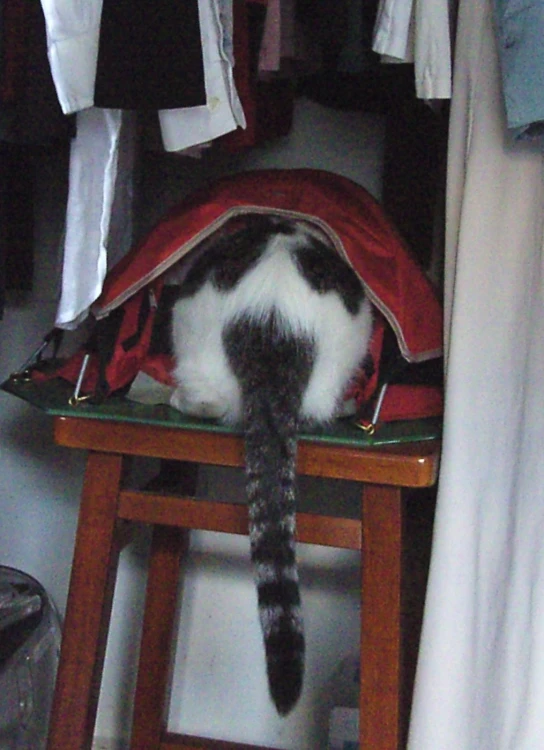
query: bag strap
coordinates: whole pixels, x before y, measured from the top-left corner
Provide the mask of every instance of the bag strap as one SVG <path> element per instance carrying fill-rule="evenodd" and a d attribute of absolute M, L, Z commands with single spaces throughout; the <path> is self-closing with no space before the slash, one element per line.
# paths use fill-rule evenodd
<path fill-rule="evenodd" d="M 57 362 L 58 354 L 64 335 L 63 329 L 54 327 L 44 336 L 42 341 L 35 351 L 28 357 L 20 368 L 10 375 L 10 380 L 17 381 L 23 381 L 30 380 L 34 371 L 48 367 L 53 363 Z M 42 356 L 51 344 L 53 348 L 52 356 L 45 360 Z"/>

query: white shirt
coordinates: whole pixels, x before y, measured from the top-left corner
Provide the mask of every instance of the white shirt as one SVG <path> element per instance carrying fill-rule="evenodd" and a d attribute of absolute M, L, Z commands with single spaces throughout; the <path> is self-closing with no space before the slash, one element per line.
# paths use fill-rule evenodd
<path fill-rule="evenodd" d="M 120 110 L 94 109 L 94 91 L 98 54 L 102 0 L 41 0 L 45 18 L 49 60 L 59 102 L 65 114 L 77 112 L 77 136 L 71 147 L 68 202 L 66 218 L 61 296 L 57 313 L 56 326 L 73 329 L 86 317 L 90 306 L 100 294 L 107 269 L 117 257 L 111 257 L 110 247 L 127 251 L 130 237 L 130 221 L 123 214 L 130 216 L 129 198 L 132 190 L 132 163 L 123 162 L 122 156 L 131 153 L 130 144 L 120 151 L 124 116 Z M 206 106 L 160 111 L 159 116 L 164 147 L 168 151 L 179 151 L 212 140 L 245 124 L 244 113 L 235 88 L 232 69 L 234 63 L 230 50 L 232 11 L 231 0 L 199 0 L 199 10 L 207 102 Z M 114 227 L 119 228 L 124 242 L 113 241 L 111 235 Z M 112 216 L 113 207 L 120 203 L 122 208 Z"/>
<path fill-rule="evenodd" d="M 42 7 L 45 19 L 48 53 L 52 74 L 62 111 L 66 114 L 74 113 L 93 105 L 96 68 L 98 53 L 100 22 L 102 7 L 102 0 L 41 0 Z"/>
<path fill-rule="evenodd" d="M 133 162 L 135 130 L 131 113 L 91 107 L 77 113 L 77 136 L 71 143 L 68 199 L 65 225 L 61 287 L 61 293 L 55 323 L 57 327 L 74 329 L 87 317 L 90 307 L 100 294 L 107 271 L 129 248 L 132 242 L 132 210 Z"/>
<path fill-rule="evenodd" d="M 232 36 L 232 30 L 224 27 L 232 22 L 232 0 L 198 0 L 207 100 L 207 104 L 199 107 L 162 110 L 159 115 L 164 146 L 167 151 L 178 151 L 213 139 L 239 127 L 245 127 L 245 117 L 235 88 L 232 70 L 234 62 L 227 47 L 228 38 Z M 93 106 L 96 69 L 98 54 L 102 0 L 41 0 L 45 18 L 49 60 L 58 98 L 64 113 L 69 114 Z"/>
<path fill-rule="evenodd" d="M 451 44 L 448 0 L 381 0 L 378 10 L 373 39 L 373 50 L 387 58 L 392 58 L 400 62 L 414 62 L 416 94 L 419 98 L 427 100 L 450 98 L 452 73 L 451 60 Z"/>

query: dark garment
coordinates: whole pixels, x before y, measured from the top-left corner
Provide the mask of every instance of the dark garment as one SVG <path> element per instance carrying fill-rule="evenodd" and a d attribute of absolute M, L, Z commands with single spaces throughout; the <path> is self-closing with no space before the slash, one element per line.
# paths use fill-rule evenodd
<path fill-rule="evenodd" d="M 197 0 L 103 0 L 95 92 L 95 105 L 101 107 L 127 109 L 168 109 L 206 105 L 206 98 L 198 6 Z"/>
<path fill-rule="evenodd" d="M 34 163 L 41 149 L 67 143 L 75 133 L 75 117 L 63 115 L 55 90 L 47 54 L 45 21 L 40 3 L 35 0 L 0 0 L 0 319 L 4 308 L 6 290 L 28 291 L 32 290 L 34 239 Z"/>
<path fill-rule="evenodd" d="M 68 141 L 75 133 L 75 119 L 62 113 L 52 78 L 47 52 L 45 21 L 41 4 L 33 0 L 0 0 L 0 29 L 2 33 L 0 68 L 0 140 L 12 143 L 31 145 L 49 145 L 61 140 Z"/>
<path fill-rule="evenodd" d="M 230 152 L 234 152 L 266 143 L 280 137 L 288 135 L 292 127 L 294 104 L 294 85 L 291 78 L 278 74 L 272 74 L 264 80 L 259 78 L 258 62 L 266 15 L 266 4 L 259 0 L 233 0 L 233 17 L 234 31 L 233 38 L 235 63 L 234 70 L 234 80 L 246 119 L 246 129 L 239 128 L 218 139 L 220 148 Z"/>
<path fill-rule="evenodd" d="M 26 31 L 30 18 L 31 7 L 28 0 L 1 0 L 0 5 L 0 99 L 4 104 L 15 100 L 17 93 L 21 91 L 24 84 L 28 44 Z"/>
<path fill-rule="evenodd" d="M 306 77 L 299 81 L 298 93 L 331 108 L 347 111 L 357 111 L 384 115 L 385 119 L 385 140 L 382 202 L 389 215 L 422 264 L 428 268 L 432 258 L 437 237 L 442 235 L 443 198 L 448 121 L 448 110 L 446 106 L 437 112 L 416 96 L 413 64 L 396 64 L 390 65 L 378 63 L 363 73 L 355 75 L 333 71 Z"/>
<path fill-rule="evenodd" d="M 6 184 L 4 180 L 0 180 L 0 320 L 2 320 L 4 312 L 6 300 L 6 280 L 5 257 L 5 252 L 7 237 L 5 217 L 6 213 Z M 0 169 L 3 169 L 2 156 L 0 150 Z"/>
<path fill-rule="evenodd" d="M 28 147 L 0 143 L 0 317 L 2 317 L 6 290 L 31 291 L 33 277 L 34 213 L 33 197 L 34 187 L 34 166 Z"/>

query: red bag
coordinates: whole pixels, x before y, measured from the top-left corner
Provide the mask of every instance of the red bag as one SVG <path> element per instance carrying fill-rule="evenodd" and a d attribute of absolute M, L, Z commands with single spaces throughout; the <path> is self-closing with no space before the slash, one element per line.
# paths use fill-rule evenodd
<path fill-rule="evenodd" d="M 394 331 L 395 364 L 415 365 L 439 358 L 442 353 L 442 312 L 434 289 L 377 202 L 365 189 L 348 179 L 325 171 L 309 169 L 248 171 L 223 178 L 191 195 L 168 213 L 161 222 L 116 265 L 107 276 L 102 293 L 92 310 L 97 322 L 94 333 L 89 342 L 54 373 L 73 383 L 79 382 L 78 390 L 99 400 L 128 387 L 140 370 L 169 385 L 171 360 L 150 350 L 156 314 L 163 290 L 164 276 L 175 264 L 188 265 L 195 253 L 202 253 L 219 232 L 226 232 L 249 214 L 268 213 L 306 221 L 322 233 L 356 271 L 377 311 L 372 347 L 372 371 L 362 373 L 352 394 L 361 407 L 373 398 L 387 373 L 382 361 L 383 340 L 387 330 Z M 430 400 L 414 409 L 416 394 L 403 390 L 391 391 L 398 403 L 392 412 L 390 394 L 383 402 L 384 414 L 422 416 L 441 412 L 440 389 L 427 390 Z M 418 390 L 419 401 L 425 391 Z M 35 378 L 45 377 L 36 371 Z"/>

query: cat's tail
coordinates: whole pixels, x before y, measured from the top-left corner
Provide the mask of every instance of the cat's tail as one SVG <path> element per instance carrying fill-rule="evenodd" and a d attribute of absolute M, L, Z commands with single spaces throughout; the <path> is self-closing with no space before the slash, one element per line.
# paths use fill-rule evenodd
<path fill-rule="evenodd" d="M 279 713 L 285 715 L 293 708 L 301 692 L 303 677 L 305 648 L 298 576 L 295 553 L 295 484 L 296 430 L 277 419 L 277 414 L 260 392 L 249 394 L 247 408 L 252 417 L 246 428 L 246 465 L 251 555 L 254 566 L 260 619 L 264 640 L 270 693 Z"/>
<path fill-rule="evenodd" d="M 238 376 L 242 387 L 251 555 L 254 566 L 260 619 L 264 640 L 270 694 L 279 714 L 285 715 L 293 708 L 299 697 L 303 682 L 305 645 L 295 548 L 297 427 L 301 401 L 310 375 L 313 359 L 313 343 L 278 332 L 274 320 L 259 324 L 245 320 L 230 328 L 226 350 L 236 349 L 236 355 L 228 359 L 237 361 Z"/>

